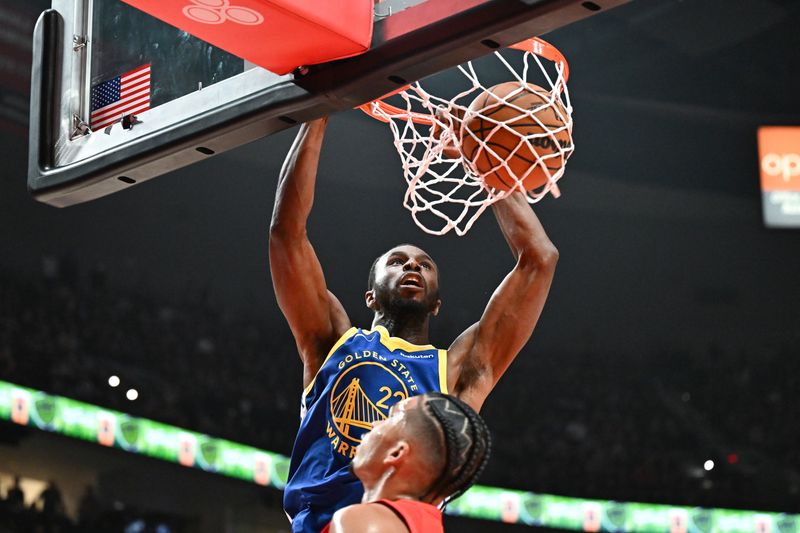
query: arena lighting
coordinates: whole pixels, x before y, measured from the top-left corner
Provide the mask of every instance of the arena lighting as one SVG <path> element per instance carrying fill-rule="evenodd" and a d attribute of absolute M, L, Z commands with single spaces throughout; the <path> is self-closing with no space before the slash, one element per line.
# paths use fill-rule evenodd
<path fill-rule="evenodd" d="M 130 389 L 126 392 L 126 396 L 128 400 L 133 401 L 137 399 L 138 397 L 138 391 L 135 389 Z"/>
<path fill-rule="evenodd" d="M 83 440 L 249 482 L 281 490 L 285 484 L 289 466 L 289 457 L 165 424 L 20 386 L 0 380 L 0 424 L 6 421 Z M 800 514 L 796 514 L 587 499 L 476 485 L 462 496 L 448 505 L 446 513 L 465 517 L 576 531 L 600 531 L 618 533 L 663 533 L 667 531 L 708 531 L 712 533 L 796 532 L 795 526 L 800 523 Z M 675 524 L 713 524 L 713 529 L 682 529 Z M 703 486 L 711 490 L 713 483 L 707 478 Z"/>
<path fill-rule="evenodd" d="M 710 460 L 706 460 L 704 464 L 704 469 L 707 471 L 711 471 L 714 467 L 715 466 L 714 461 L 709 459 Z"/>
<path fill-rule="evenodd" d="M 113 375 L 108 378 L 108 382 L 109 386 L 113 387 L 117 387 L 120 383 L 120 379 L 117 375 Z"/>

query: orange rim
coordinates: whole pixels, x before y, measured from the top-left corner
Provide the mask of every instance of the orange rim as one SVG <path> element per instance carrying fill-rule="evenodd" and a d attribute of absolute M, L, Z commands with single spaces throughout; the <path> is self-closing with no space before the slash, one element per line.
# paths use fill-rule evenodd
<path fill-rule="evenodd" d="M 389 122 L 389 120 L 376 112 L 374 108 L 378 108 L 385 114 L 391 116 L 409 116 L 414 123 L 431 126 L 434 122 L 430 115 L 401 109 L 382 100 L 407 90 L 411 84 L 402 87 L 358 107 L 364 112 L 373 118 L 382 122 Z M 569 67 L 565 57 L 559 50 L 549 43 L 537 37 L 533 37 L 507 47 L 525 52 L 529 52 L 563 66 L 563 76 L 564 82 L 568 81 L 569 75 Z"/>

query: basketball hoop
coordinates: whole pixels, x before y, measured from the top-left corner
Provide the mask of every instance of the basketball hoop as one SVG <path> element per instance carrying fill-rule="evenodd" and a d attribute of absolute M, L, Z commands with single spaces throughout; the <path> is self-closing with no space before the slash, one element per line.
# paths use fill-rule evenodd
<path fill-rule="evenodd" d="M 456 83 L 448 79 L 443 87 L 436 87 L 436 78 L 424 80 L 428 90 L 419 82 L 408 85 L 360 107 L 366 114 L 389 125 L 401 160 L 408 188 L 404 197 L 404 206 L 411 211 L 415 223 L 426 233 L 442 235 L 454 229 L 458 235 L 464 235 L 488 206 L 516 191 L 523 191 L 530 203 L 539 202 L 548 192 L 559 197 L 557 182 L 564 173 L 564 165 L 574 150 L 572 139 L 572 110 L 566 84 L 569 73 L 567 61 L 554 46 L 538 38 L 531 38 L 509 47 L 510 52 L 499 51 L 457 67 L 462 76 Z M 507 190 L 499 190 L 484 183 L 475 161 L 464 157 L 461 146 L 465 135 L 483 151 L 500 158 L 492 146 L 465 128 L 465 122 L 479 119 L 508 136 L 509 132 L 517 136 L 518 146 L 511 148 L 498 164 L 505 176 L 511 176 L 513 183 Z M 518 107 L 509 96 L 492 98 L 498 103 L 516 112 L 512 122 L 516 124 L 522 119 L 535 127 L 533 132 L 520 133 L 505 121 L 494 119 L 488 111 L 471 109 L 470 105 L 498 82 L 518 81 L 520 88 L 513 94 L 539 86 L 548 92 L 540 104 L 530 108 Z M 523 149 L 534 158 L 523 172 L 509 163 Z M 542 174 L 542 184 L 526 191 L 531 168 Z M 542 111 L 557 115 L 557 124 L 544 123 L 540 118 Z M 554 148 L 551 153 L 543 154 L 535 148 L 545 142 Z"/>

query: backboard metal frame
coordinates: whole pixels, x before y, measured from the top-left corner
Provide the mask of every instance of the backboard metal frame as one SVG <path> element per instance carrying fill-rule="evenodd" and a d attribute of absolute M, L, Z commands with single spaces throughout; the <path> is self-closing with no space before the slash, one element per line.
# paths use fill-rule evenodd
<path fill-rule="evenodd" d="M 279 76 L 258 67 L 157 107 L 160 113 L 148 113 L 146 120 L 127 131 L 117 124 L 108 131 L 87 132 L 80 124 L 88 119 L 89 62 L 91 51 L 91 25 L 93 0 L 53 0 L 52 8 L 42 14 L 34 30 L 28 187 L 37 200 L 60 207 L 81 203 L 113 193 L 308 120 L 355 107 L 412 82 L 532 36 L 545 33 L 625 3 L 630 0 L 460 0 L 392 1 L 376 5 L 376 20 L 372 48 L 361 56 L 296 70 L 294 75 Z"/>

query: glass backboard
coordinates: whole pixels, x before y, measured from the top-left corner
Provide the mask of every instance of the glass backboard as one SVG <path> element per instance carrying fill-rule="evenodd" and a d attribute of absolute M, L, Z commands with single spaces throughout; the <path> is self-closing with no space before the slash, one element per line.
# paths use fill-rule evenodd
<path fill-rule="evenodd" d="M 307 120 L 360 105 L 409 83 L 534 35 L 541 35 L 629 0 L 460 0 L 388 0 L 375 5 L 373 41 L 369 51 L 356 57 L 308 67 L 281 76 L 249 63 L 117 0 L 53 0 L 52 8 L 42 14 L 34 31 L 28 188 L 38 200 L 61 207 L 96 199 Z"/>

